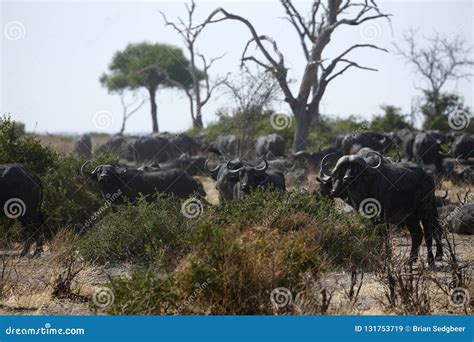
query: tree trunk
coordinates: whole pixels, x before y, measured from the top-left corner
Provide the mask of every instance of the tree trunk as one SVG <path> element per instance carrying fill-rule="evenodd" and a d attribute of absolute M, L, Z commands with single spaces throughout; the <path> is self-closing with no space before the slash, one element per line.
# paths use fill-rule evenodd
<path fill-rule="evenodd" d="M 309 113 L 306 109 L 302 109 L 295 113 L 294 113 L 296 121 L 296 127 L 293 144 L 293 152 L 297 152 L 305 150 L 307 145 L 307 140 L 309 133 L 310 124 L 313 117 L 314 113 Z"/>
<path fill-rule="evenodd" d="M 125 130 L 126 120 L 125 116 L 123 119 L 121 128 L 119 134 L 122 135 L 123 135 L 123 134 Z"/>
<path fill-rule="evenodd" d="M 193 128 L 202 129 L 203 127 L 202 117 L 199 108 L 198 111 L 194 120 L 193 121 Z"/>
<path fill-rule="evenodd" d="M 156 89 L 150 88 L 152 89 L 149 89 L 150 100 L 151 108 L 151 113 L 153 129 L 153 133 L 157 133 L 159 132 L 157 116 L 157 106 L 155 97 L 156 93 Z"/>

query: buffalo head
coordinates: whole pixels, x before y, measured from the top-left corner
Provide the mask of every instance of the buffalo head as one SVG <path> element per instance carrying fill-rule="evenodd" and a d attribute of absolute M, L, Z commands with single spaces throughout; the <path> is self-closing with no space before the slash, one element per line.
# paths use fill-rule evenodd
<path fill-rule="evenodd" d="M 87 165 L 92 161 L 88 160 L 81 167 L 81 173 L 85 176 L 100 183 L 106 183 L 113 179 L 114 179 L 125 173 L 128 169 L 126 167 L 121 169 L 121 170 L 117 168 L 110 165 L 100 165 L 95 168 L 92 172 L 86 170 Z"/>
<path fill-rule="evenodd" d="M 319 179 L 321 183 L 326 185 L 331 184 L 332 188 L 330 192 L 330 197 L 341 197 L 347 188 L 354 186 L 357 182 L 356 181 L 365 175 L 374 172 L 383 166 L 383 158 L 376 152 L 371 152 L 378 156 L 378 161 L 376 165 L 369 164 L 363 157 L 356 155 L 349 155 L 339 158 L 333 170 L 328 173 L 325 170 L 325 160 L 329 155 L 324 158 L 321 166 Z"/>
<path fill-rule="evenodd" d="M 225 166 L 228 168 L 231 175 L 238 176 L 239 183 L 237 189 L 237 197 L 240 198 L 249 193 L 263 183 L 267 176 L 266 171 L 268 167 L 268 162 L 265 160 L 261 160 L 263 161 L 256 165 L 250 165 L 249 163 L 245 163 L 241 166 L 237 168 L 233 169 L 229 169 L 229 165 Z"/>

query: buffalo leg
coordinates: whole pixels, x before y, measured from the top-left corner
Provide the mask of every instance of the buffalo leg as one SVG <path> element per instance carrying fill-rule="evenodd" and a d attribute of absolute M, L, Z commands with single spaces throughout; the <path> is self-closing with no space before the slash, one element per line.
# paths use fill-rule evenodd
<path fill-rule="evenodd" d="M 419 248 L 422 242 L 423 238 L 423 231 L 417 219 L 415 218 L 410 218 L 406 220 L 406 224 L 409 230 L 411 237 L 412 242 L 410 255 L 409 262 L 416 262 L 418 258 L 419 250 Z"/>
<path fill-rule="evenodd" d="M 432 251 L 432 246 L 433 236 L 437 234 L 437 233 L 431 220 L 425 220 L 427 219 L 423 220 L 422 219 L 424 234 L 424 236 L 427 249 L 428 261 L 429 265 L 433 265 L 434 263 L 434 257 Z"/>
<path fill-rule="evenodd" d="M 27 218 L 22 218 L 20 221 L 22 225 L 22 229 L 21 233 L 23 240 L 23 247 L 20 254 L 20 258 L 25 256 L 29 253 L 31 246 L 33 242 L 33 237 L 30 231 L 31 227 L 31 223 L 29 219 Z"/>
<path fill-rule="evenodd" d="M 436 245 L 436 256 L 435 260 L 442 260 L 444 254 L 443 250 L 442 239 L 442 228 L 436 219 L 434 226 L 434 237 Z"/>

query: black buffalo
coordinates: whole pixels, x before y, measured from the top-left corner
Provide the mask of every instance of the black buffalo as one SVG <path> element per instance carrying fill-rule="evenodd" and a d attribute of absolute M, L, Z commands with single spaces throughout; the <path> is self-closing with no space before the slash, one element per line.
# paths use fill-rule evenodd
<path fill-rule="evenodd" d="M 352 135 L 346 135 L 342 140 L 341 145 L 342 151 L 344 155 L 349 155 L 357 153 L 361 149 L 365 147 L 371 148 L 371 149 L 382 153 L 388 150 L 392 146 L 392 141 L 389 136 L 380 133 L 370 132 L 363 132 L 363 133 Z"/>
<path fill-rule="evenodd" d="M 210 148 L 212 148 L 220 152 L 226 159 L 235 158 L 239 156 L 240 148 L 240 140 L 237 136 L 233 135 L 220 135 L 210 144 Z"/>
<path fill-rule="evenodd" d="M 142 136 L 135 138 L 131 139 L 126 143 L 126 147 L 127 151 L 133 155 L 133 161 L 137 164 L 148 163 L 153 162 L 157 163 L 166 161 L 170 159 L 170 155 L 169 142 L 167 139 L 160 137 Z"/>
<path fill-rule="evenodd" d="M 162 163 L 152 165 L 162 170 L 179 169 L 186 171 L 189 175 L 193 176 L 198 175 L 204 175 L 208 172 L 205 167 L 206 157 L 202 156 L 189 156 L 183 153 L 179 158 L 169 161 Z"/>
<path fill-rule="evenodd" d="M 272 134 L 258 137 L 255 144 L 256 157 L 259 158 L 274 159 L 272 158 L 284 156 L 285 143 L 283 138 L 279 135 L 274 133 Z"/>
<path fill-rule="evenodd" d="M 443 169 L 442 164 L 442 160 L 447 156 L 442 153 L 440 145 L 441 141 L 433 135 L 429 133 L 418 133 L 415 137 L 413 145 L 413 154 L 415 161 L 419 164 L 433 164 L 440 173 Z"/>
<path fill-rule="evenodd" d="M 91 161 L 86 161 L 81 168 L 81 173 L 90 179 L 97 182 L 103 196 L 106 199 L 114 198 L 117 205 L 126 201 L 135 202 L 140 194 L 146 197 L 148 201 L 153 201 L 158 193 L 170 194 L 180 198 L 186 198 L 195 195 L 205 196 L 202 184 L 194 179 L 184 171 L 176 169 L 166 170 L 164 171 L 131 169 L 126 167 L 116 167 L 109 165 L 102 165 L 98 166 L 91 172 L 86 170 L 87 165 Z"/>
<path fill-rule="evenodd" d="M 242 199 L 251 192 L 257 188 L 276 189 L 285 190 L 286 188 L 284 175 L 281 171 L 274 169 L 268 169 L 268 163 L 265 159 L 260 162 L 244 161 L 241 166 L 230 170 L 230 174 L 238 176 L 238 185 L 233 189 L 237 192 L 233 194 L 235 198 Z"/>
<path fill-rule="evenodd" d="M 92 145 L 91 138 L 90 134 L 83 134 L 76 141 L 75 140 L 73 153 L 81 157 L 88 158 L 92 157 Z"/>
<path fill-rule="evenodd" d="M 474 137 L 464 134 L 462 135 L 457 137 L 452 144 L 451 153 L 454 158 L 463 159 L 465 159 L 474 158 Z"/>
<path fill-rule="evenodd" d="M 43 191 L 40 179 L 26 167 L 18 164 L 2 164 L 0 167 L 0 203 L 2 210 L 2 216 L 19 220 L 22 226 L 22 234 L 24 241 L 23 248 L 20 255 L 24 256 L 29 253 L 30 248 L 33 242 L 36 242 L 34 256 L 42 252 L 45 238 L 45 229 L 44 216 L 41 208 L 43 197 Z"/>
<path fill-rule="evenodd" d="M 211 168 L 209 166 L 210 162 L 206 162 L 206 168 L 208 173 L 216 182 L 216 188 L 219 194 L 219 200 L 221 203 L 224 202 L 229 201 L 234 199 L 234 195 L 236 192 L 235 188 L 239 180 L 236 174 L 230 172 L 230 170 L 234 170 L 244 165 L 240 159 L 235 159 L 224 162 L 220 162 L 215 166 Z"/>
<path fill-rule="evenodd" d="M 424 236 L 428 252 L 428 260 L 431 265 L 435 261 L 432 252 L 432 238 L 436 240 L 436 259 L 442 258 L 443 252 L 441 241 L 441 229 L 439 225 L 434 192 L 435 186 L 433 179 L 420 167 L 409 162 L 386 164 L 381 157 L 378 164 L 374 166 L 369 165 L 364 158 L 356 155 L 340 157 L 333 169 L 328 175 L 323 174 L 320 178 L 323 183 L 331 182 L 332 186 L 331 195 L 345 200 L 358 211 L 374 214 L 369 210 L 371 206 L 376 209 L 375 215 L 371 215 L 374 221 L 379 220 L 388 224 L 404 224 L 408 227 L 412 240 L 412 246 L 410 256 L 410 263 L 417 260 L 419 248 Z M 419 225 L 421 221 L 423 228 Z"/>
<path fill-rule="evenodd" d="M 342 152 L 338 149 L 334 147 L 328 147 L 330 148 L 320 149 L 316 152 L 301 151 L 294 153 L 290 156 L 295 160 L 295 165 L 299 168 L 303 168 L 311 170 L 316 170 L 320 168 L 322 159 L 329 154 L 333 155 L 337 155 L 338 157 L 342 156 Z"/>
<path fill-rule="evenodd" d="M 276 169 L 270 168 L 268 162 L 263 159 L 261 162 L 237 159 L 220 163 L 212 169 L 208 169 L 211 176 L 216 182 L 216 188 L 219 193 L 219 197 L 220 201 L 227 201 L 235 199 L 242 199 L 253 190 L 260 187 L 263 188 L 286 189 L 284 176 L 282 172 Z"/>
<path fill-rule="evenodd" d="M 405 128 L 406 129 L 402 129 L 395 132 L 394 135 L 401 143 L 403 147 L 403 150 L 408 161 L 413 161 L 413 144 L 415 139 L 416 133 L 409 129 Z"/>

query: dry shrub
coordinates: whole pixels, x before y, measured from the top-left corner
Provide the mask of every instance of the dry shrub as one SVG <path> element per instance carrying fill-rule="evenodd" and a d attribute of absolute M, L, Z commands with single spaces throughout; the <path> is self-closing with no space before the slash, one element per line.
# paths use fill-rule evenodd
<path fill-rule="evenodd" d="M 115 314 L 161 314 L 165 313 L 194 314 L 270 314 L 327 313 L 331 300 L 331 291 L 321 286 L 319 281 L 324 273 L 336 268 L 349 270 L 374 264 L 371 258 L 380 248 L 379 239 L 371 227 L 359 219 L 342 215 L 323 199 L 305 193 L 285 194 L 256 193 L 242 202 L 233 203 L 232 212 L 238 215 L 229 215 L 228 206 L 206 209 L 204 216 L 195 222 L 186 239 L 189 252 L 183 257 L 174 271 L 164 276 L 155 270 L 137 273 L 130 279 L 111 279 L 109 285 L 115 293 L 115 301 L 107 312 Z M 275 305 L 271 299 L 272 291 L 277 288 L 286 288 L 293 298 L 284 306 Z"/>

